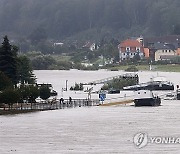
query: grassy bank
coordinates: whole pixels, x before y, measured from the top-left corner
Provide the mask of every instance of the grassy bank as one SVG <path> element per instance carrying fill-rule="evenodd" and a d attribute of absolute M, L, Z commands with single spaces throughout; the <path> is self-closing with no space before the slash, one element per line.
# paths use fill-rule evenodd
<path fill-rule="evenodd" d="M 156 71 L 169 72 L 180 72 L 180 65 L 172 65 L 174 64 L 170 65 L 171 64 L 167 65 L 152 65 L 152 71 Z M 129 67 L 131 66 L 129 65 L 123 66 L 122 64 L 122 66 L 118 66 L 107 68 L 110 70 L 125 70 Z M 140 71 L 149 71 L 149 65 L 137 65 L 136 68 Z"/>

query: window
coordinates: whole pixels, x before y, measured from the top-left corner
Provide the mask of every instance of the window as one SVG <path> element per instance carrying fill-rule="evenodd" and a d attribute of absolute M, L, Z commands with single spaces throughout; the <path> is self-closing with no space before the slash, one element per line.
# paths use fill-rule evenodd
<path fill-rule="evenodd" d="M 126 47 L 126 51 L 130 51 L 130 47 Z"/>
<path fill-rule="evenodd" d="M 136 47 L 136 51 L 139 52 L 140 52 L 140 47 Z"/>

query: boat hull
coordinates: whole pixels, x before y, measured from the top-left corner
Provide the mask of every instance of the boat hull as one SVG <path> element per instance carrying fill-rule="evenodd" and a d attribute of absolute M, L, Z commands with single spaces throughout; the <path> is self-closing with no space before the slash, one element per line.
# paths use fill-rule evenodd
<path fill-rule="evenodd" d="M 180 92 L 178 93 L 177 94 L 177 100 L 180 100 Z"/>
<path fill-rule="evenodd" d="M 134 100 L 135 106 L 160 106 L 161 102 L 161 99 L 158 97 L 154 97 L 156 98 L 150 98 L 136 99 Z"/>

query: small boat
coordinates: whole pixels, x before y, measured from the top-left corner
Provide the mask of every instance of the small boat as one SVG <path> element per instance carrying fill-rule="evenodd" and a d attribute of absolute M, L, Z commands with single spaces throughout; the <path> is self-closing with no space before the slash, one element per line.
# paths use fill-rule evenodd
<path fill-rule="evenodd" d="M 134 100 L 135 106 L 160 106 L 161 102 L 161 98 L 157 97 L 159 96 L 154 96 L 152 92 L 153 91 L 147 90 L 138 90 L 140 91 L 135 91 L 135 98 Z"/>
<path fill-rule="evenodd" d="M 136 85 L 124 87 L 123 90 L 174 90 L 174 85 L 173 83 L 168 81 L 163 77 L 154 77 L 156 78 L 152 78 L 151 81 L 144 83 L 143 83 Z"/>
<path fill-rule="evenodd" d="M 170 93 L 168 95 L 167 93 L 164 99 L 165 100 L 176 100 L 177 97 L 176 94 Z"/>

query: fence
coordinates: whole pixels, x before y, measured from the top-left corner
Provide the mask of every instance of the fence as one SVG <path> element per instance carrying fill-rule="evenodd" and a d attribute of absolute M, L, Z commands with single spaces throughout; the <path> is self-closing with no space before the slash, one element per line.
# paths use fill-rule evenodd
<path fill-rule="evenodd" d="M 39 100 L 38 99 L 36 103 L 17 103 L 12 105 L 11 109 L 16 110 L 47 110 L 52 110 L 59 109 L 70 108 L 90 106 L 98 106 L 100 103 L 101 102 L 97 99 L 71 99 L 73 100 L 65 99 L 61 100 L 61 99 L 50 99 L 47 101 Z M 3 107 L 8 108 L 8 106 L 5 106 Z"/>

